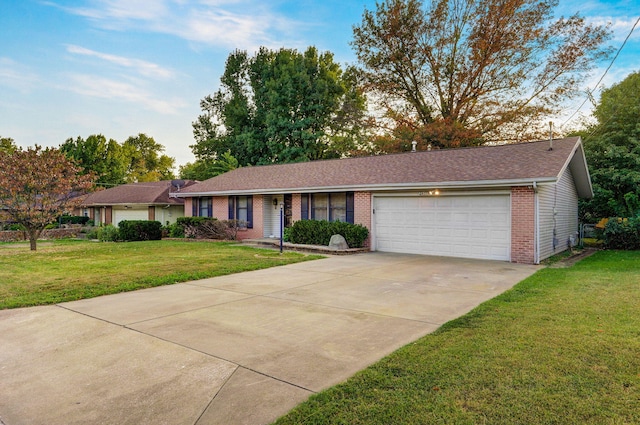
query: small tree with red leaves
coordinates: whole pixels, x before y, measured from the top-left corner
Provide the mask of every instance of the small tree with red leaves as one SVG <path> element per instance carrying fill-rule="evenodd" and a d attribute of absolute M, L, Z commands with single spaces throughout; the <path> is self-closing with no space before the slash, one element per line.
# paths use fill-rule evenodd
<path fill-rule="evenodd" d="M 11 153 L 0 151 L 0 210 L 11 220 L 24 226 L 29 236 L 31 250 L 35 251 L 37 240 L 47 225 L 54 222 L 61 214 L 70 210 L 81 203 L 80 195 L 89 191 L 94 185 L 94 178 L 92 174 L 80 175 L 82 169 L 57 149 L 49 148 L 44 149 L 36 144 L 35 148 L 19 149 Z"/>

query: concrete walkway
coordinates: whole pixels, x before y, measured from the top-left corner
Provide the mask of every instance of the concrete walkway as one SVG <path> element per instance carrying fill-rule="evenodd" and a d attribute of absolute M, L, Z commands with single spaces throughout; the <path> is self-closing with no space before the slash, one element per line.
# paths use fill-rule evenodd
<path fill-rule="evenodd" d="M 44 307 L 0 311 L 0 422 L 7 425 L 134 424 L 268 424 L 317 391 L 338 383 L 396 349 L 432 331 L 509 288 L 539 268 L 500 262 L 377 253 L 326 258 L 326 259 Z"/>

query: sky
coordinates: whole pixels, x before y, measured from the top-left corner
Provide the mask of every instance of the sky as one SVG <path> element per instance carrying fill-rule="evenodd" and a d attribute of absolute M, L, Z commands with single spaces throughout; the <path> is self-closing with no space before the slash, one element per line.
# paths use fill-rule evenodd
<path fill-rule="evenodd" d="M 356 60 L 351 47 L 352 27 L 360 23 L 364 9 L 375 10 L 374 0 L 0 0 L 0 136 L 13 138 L 18 146 L 58 146 L 68 139 L 100 134 L 122 143 L 129 137 L 143 132 L 165 147 L 165 153 L 176 159 L 176 166 L 194 161 L 190 146 L 194 143 L 191 125 L 201 112 L 199 105 L 201 99 L 217 90 L 227 57 L 235 48 L 254 53 L 261 45 L 275 50 L 282 47 L 304 50 L 312 45 L 323 51 L 331 51 L 340 64 L 354 64 Z M 600 89 L 621 81 L 632 72 L 640 70 L 640 23 L 600 84 L 595 87 L 612 60 L 601 63 L 585 83 L 585 95 L 567 104 L 563 116 L 557 117 L 558 126 L 566 129 L 590 113 L 590 101 L 577 111 L 591 91 L 597 100 Z M 555 14 L 567 16 L 578 13 L 595 23 L 610 23 L 614 35 L 609 45 L 618 50 L 640 16 L 640 0 L 561 0 Z"/>

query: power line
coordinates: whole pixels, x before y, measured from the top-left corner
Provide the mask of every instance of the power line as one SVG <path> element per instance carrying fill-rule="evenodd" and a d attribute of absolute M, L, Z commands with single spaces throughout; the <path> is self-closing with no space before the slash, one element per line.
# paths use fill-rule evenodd
<path fill-rule="evenodd" d="M 636 21 L 628 34 L 609 65 L 597 83 L 592 90 L 587 93 L 587 96 L 580 106 L 560 127 L 564 127 L 580 110 L 585 104 L 588 100 L 593 98 L 593 94 L 615 62 L 628 40 L 631 36 L 636 27 L 640 21 L 640 16 Z"/>

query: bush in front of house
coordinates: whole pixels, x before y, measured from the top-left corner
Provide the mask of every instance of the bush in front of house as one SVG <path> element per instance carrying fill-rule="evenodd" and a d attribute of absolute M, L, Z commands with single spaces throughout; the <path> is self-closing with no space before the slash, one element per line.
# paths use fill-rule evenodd
<path fill-rule="evenodd" d="M 180 229 L 169 228 L 169 234 L 179 235 L 182 230 L 182 235 L 172 237 L 182 237 L 200 239 L 231 240 L 236 240 L 238 230 L 246 227 L 246 222 L 235 220 L 219 220 L 215 218 L 205 217 L 178 217 L 176 225 Z"/>
<path fill-rule="evenodd" d="M 143 220 L 124 220 L 119 223 L 119 236 L 121 240 L 130 241 L 162 240 L 162 225 L 159 221 Z"/>
<path fill-rule="evenodd" d="M 319 245 L 328 246 L 332 235 L 339 234 L 343 236 L 350 248 L 362 248 L 369 234 L 368 229 L 362 225 L 343 222 L 331 222 L 324 220 L 301 220 L 295 222 L 288 233 L 290 243 L 298 244 Z"/>
<path fill-rule="evenodd" d="M 68 224 L 72 224 L 87 225 L 90 219 L 89 217 L 83 216 L 63 215 L 59 218 L 58 223 L 61 225 Z"/>
<path fill-rule="evenodd" d="M 628 218 L 610 218 L 606 224 L 602 235 L 604 242 L 604 247 L 610 249 L 632 250 L 636 250 L 640 249 L 640 216 L 636 217 Z"/>
<path fill-rule="evenodd" d="M 96 230 L 96 236 L 95 238 L 102 242 L 115 242 L 121 239 L 119 237 L 119 229 L 111 224 L 99 227 Z"/>

